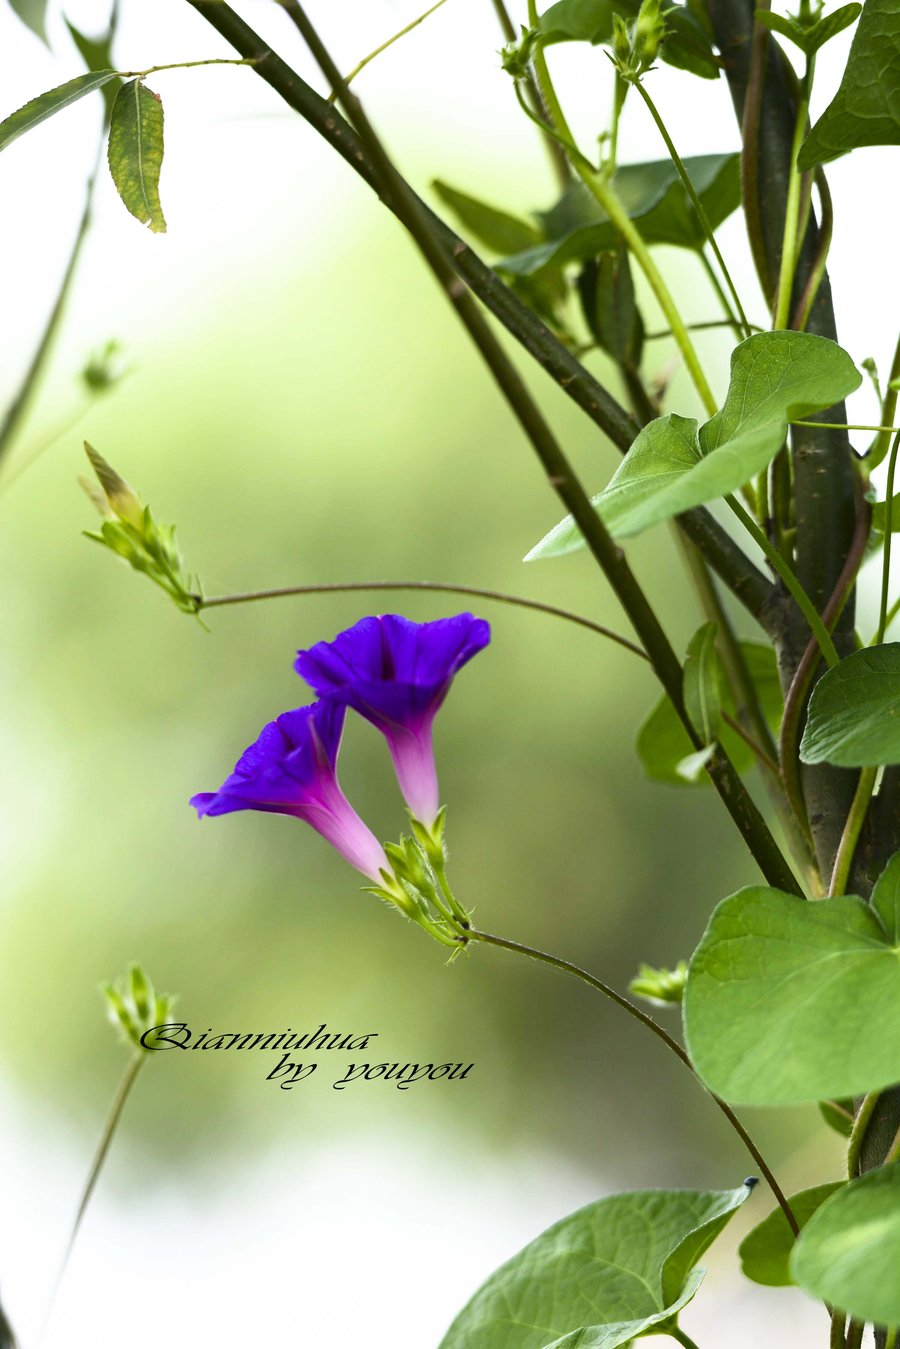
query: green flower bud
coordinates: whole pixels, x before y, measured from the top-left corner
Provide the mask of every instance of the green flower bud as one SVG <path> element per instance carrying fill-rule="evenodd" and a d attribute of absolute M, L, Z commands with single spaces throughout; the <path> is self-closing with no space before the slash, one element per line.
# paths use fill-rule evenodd
<path fill-rule="evenodd" d="M 134 963 L 116 984 L 108 983 L 101 985 L 101 992 L 105 1000 L 108 1018 L 128 1042 L 143 1052 L 149 1047 L 141 1043 L 141 1038 L 155 1027 L 165 1025 L 170 1019 L 172 1009 L 176 1000 L 175 996 L 157 994 L 147 974 L 139 964 Z"/>
<path fill-rule="evenodd" d="M 666 36 L 666 25 L 660 11 L 660 0 L 643 0 L 633 30 L 633 50 L 639 75 L 651 67 Z"/>
<path fill-rule="evenodd" d="M 536 29 L 528 29 L 523 26 L 521 30 L 521 35 L 519 43 L 510 43 L 500 51 L 501 63 L 503 70 L 516 80 L 525 78 L 528 74 L 534 48 L 540 35 Z"/>
<path fill-rule="evenodd" d="M 680 961 L 673 971 L 663 967 L 658 969 L 641 962 L 638 974 L 629 984 L 629 991 L 634 995 L 642 998 L 656 1005 L 673 1004 L 680 1004 L 683 998 L 684 988 L 688 967 L 686 961 Z"/>

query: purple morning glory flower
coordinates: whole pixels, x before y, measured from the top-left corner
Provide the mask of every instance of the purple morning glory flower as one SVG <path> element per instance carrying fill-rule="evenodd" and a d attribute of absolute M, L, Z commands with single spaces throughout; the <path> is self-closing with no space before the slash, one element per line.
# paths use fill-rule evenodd
<path fill-rule="evenodd" d="M 490 624 L 467 612 L 453 617 L 420 624 L 394 614 L 364 618 L 330 642 L 322 642 L 298 654 L 294 668 L 319 695 L 338 698 L 375 725 L 387 739 L 400 787 L 412 815 L 429 827 L 439 812 L 439 796 L 432 742 L 432 724 L 457 671 L 490 642 Z"/>
<path fill-rule="evenodd" d="M 345 717 L 345 707 L 339 700 L 327 699 L 283 714 L 265 726 L 256 742 L 244 752 L 230 777 L 217 792 L 199 793 L 190 800 L 201 818 L 247 809 L 291 815 L 310 824 L 340 852 L 348 862 L 377 884 L 382 885 L 381 868 L 390 873 L 391 867 L 380 844 L 344 796 L 336 778 L 336 763 Z"/>

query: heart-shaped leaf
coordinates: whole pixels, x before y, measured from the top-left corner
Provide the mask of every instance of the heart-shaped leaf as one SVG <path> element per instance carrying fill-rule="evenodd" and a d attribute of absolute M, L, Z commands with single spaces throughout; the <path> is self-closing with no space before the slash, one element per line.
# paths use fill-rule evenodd
<path fill-rule="evenodd" d="M 641 430 L 606 489 L 592 500 L 609 531 L 617 538 L 629 537 L 682 512 L 734 492 L 767 466 L 783 444 L 789 421 L 832 406 L 858 387 L 861 377 L 848 354 L 835 343 L 814 335 L 787 330 L 756 334 L 739 345 L 732 354 L 731 377 L 725 403 L 712 419 L 699 429 L 696 421 L 673 414 L 654 420 Z M 529 552 L 526 561 L 561 555 L 583 547 L 583 538 L 571 517 L 566 517 Z"/>
<path fill-rule="evenodd" d="M 739 1248 L 742 1271 L 751 1281 L 768 1286 L 788 1286 L 794 1283 L 789 1267 L 789 1259 L 796 1239 L 781 1208 L 777 1207 L 745 1237 Z M 847 1182 L 838 1181 L 817 1186 L 792 1195 L 788 1203 L 801 1230 L 825 1200 Z"/>
<path fill-rule="evenodd" d="M 900 951 L 874 911 L 858 898 L 842 897 L 812 903 L 767 887 L 748 887 L 718 904 L 690 964 L 684 999 L 685 1035 L 694 1067 L 711 1090 L 729 1100 L 750 1105 L 780 1105 L 863 1094 L 900 1081 Z"/>
<path fill-rule="evenodd" d="M 690 1277 L 695 1263 L 749 1194 L 748 1187 L 726 1192 L 646 1191 L 614 1195 L 590 1205 L 556 1223 L 495 1272 L 455 1320 L 439 1349 L 569 1349 L 612 1349 L 673 1318 L 699 1285 L 700 1270 Z"/>
<path fill-rule="evenodd" d="M 900 1327 L 900 1161 L 870 1172 L 844 1186 L 821 1206 L 800 1234 L 790 1259 L 790 1271 L 797 1284 L 862 1322 L 869 1321 L 890 1327 Z"/>
<path fill-rule="evenodd" d="M 620 236 L 586 186 L 580 182 L 573 184 L 551 210 L 538 214 L 545 242 L 503 258 L 502 268 L 513 275 L 528 275 L 546 266 L 585 261 L 620 246 Z M 630 218 L 639 223 L 641 235 L 648 244 L 667 244 L 699 251 L 707 239 L 688 196 L 670 160 L 619 167 L 615 180 L 616 190 Z M 713 228 L 717 228 L 740 204 L 740 179 L 739 156 L 717 154 L 686 158 L 685 166 Z"/>
<path fill-rule="evenodd" d="M 866 0 L 852 44 L 846 69 L 837 94 L 813 128 L 800 150 L 797 163 L 803 171 L 828 162 L 857 147 L 900 144 L 900 11 L 895 0 Z"/>
<path fill-rule="evenodd" d="M 900 643 L 889 643 L 854 652 L 826 673 L 815 686 L 809 705 L 805 730 L 801 741 L 800 756 L 804 763 L 828 763 L 845 767 L 868 767 L 900 763 Z"/>

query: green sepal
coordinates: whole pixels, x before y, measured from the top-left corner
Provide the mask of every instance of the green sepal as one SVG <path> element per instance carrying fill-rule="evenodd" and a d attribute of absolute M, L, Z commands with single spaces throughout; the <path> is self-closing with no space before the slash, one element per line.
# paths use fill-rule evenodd
<path fill-rule="evenodd" d="M 100 990 L 105 1002 L 108 1018 L 132 1045 L 143 1052 L 148 1052 L 148 1046 L 141 1044 L 141 1038 L 154 1028 L 167 1024 L 176 1000 L 174 995 L 158 994 L 144 969 L 134 962 L 123 977 L 114 984 L 109 982 L 102 984 Z"/>
<path fill-rule="evenodd" d="M 539 17 L 539 31 L 544 45 L 568 41 L 581 41 L 596 45 L 609 42 L 613 38 L 615 20 L 636 20 L 640 9 L 640 0 L 558 0 Z M 689 5 L 676 4 L 667 7 L 664 13 L 668 33 L 658 53 L 662 60 L 675 67 L 705 78 L 714 79 L 719 75 L 721 64 L 713 49 L 711 34 Z"/>
<path fill-rule="evenodd" d="M 638 974 L 629 982 L 629 992 L 657 1006 L 676 1004 L 681 1005 L 688 966 L 686 961 L 681 960 L 674 969 L 657 968 L 642 962 L 639 967 Z"/>

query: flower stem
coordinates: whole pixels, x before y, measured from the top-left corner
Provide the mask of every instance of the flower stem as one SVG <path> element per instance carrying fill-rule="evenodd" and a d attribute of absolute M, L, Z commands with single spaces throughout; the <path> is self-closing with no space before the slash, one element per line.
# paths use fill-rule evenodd
<path fill-rule="evenodd" d="M 124 1109 L 147 1055 L 139 1050 L 132 1057 L 119 1083 L 111 1103 L 103 1129 L 82 1193 L 52 1293 L 45 1320 L 45 1328 L 47 1323 L 86 1212 L 98 1181 Z"/>
<path fill-rule="evenodd" d="M 890 386 L 900 379 L 900 336 L 898 336 L 881 410 L 881 423 L 892 423 L 895 416 L 899 390 Z M 866 457 L 866 464 L 870 471 L 880 463 L 888 453 L 890 435 L 898 429 L 893 426 L 883 425 L 875 429 L 878 433 Z"/>
<path fill-rule="evenodd" d="M 711 224 L 682 159 L 678 153 L 663 119 L 656 106 L 640 79 L 634 79 L 633 83 L 648 109 L 661 135 L 672 162 L 697 215 L 698 220 L 717 261 L 735 307 L 740 324 L 744 331 L 744 336 L 750 336 L 750 327 L 738 293 L 719 247 Z M 712 279 L 721 296 L 721 290 L 704 254 L 700 254 L 708 268 Z"/>
<path fill-rule="evenodd" d="M 564 191 L 570 185 L 572 178 L 567 155 L 563 149 L 549 132 L 546 109 L 536 81 L 530 71 L 523 79 L 530 105 L 530 112 L 542 130 L 542 141 L 546 148 L 560 190 Z M 517 40 L 518 34 L 505 5 L 504 0 L 491 0 L 499 23 L 507 43 L 514 44 Z"/>
<path fill-rule="evenodd" d="M 669 1328 L 667 1332 L 670 1336 L 688 1349 L 698 1349 L 698 1347 L 693 1339 L 691 1339 L 679 1326 L 674 1326 Z"/>
<path fill-rule="evenodd" d="M 623 636 L 584 616 L 552 605 L 499 591 L 472 586 L 420 581 L 375 581 L 371 582 L 340 582 L 292 586 L 209 597 L 198 595 L 194 596 L 200 610 L 294 596 L 337 593 L 412 591 L 456 594 L 488 600 L 551 615 L 585 628 L 614 642 L 646 661 L 648 657 L 643 649 Z"/>
<path fill-rule="evenodd" d="M 877 1091 L 869 1093 L 865 1096 L 857 1112 L 848 1143 L 847 1162 L 848 1178 L 853 1179 L 860 1175 L 860 1156 L 867 1129 L 879 1100 L 881 1093 Z"/>
<path fill-rule="evenodd" d="M 835 1309 L 831 1314 L 829 1349 L 846 1349 L 845 1330 L 846 1314 Z"/>
<path fill-rule="evenodd" d="M 470 928 L 467 934 L 468 939 L 501 948 L 546 964 L 577 978 L 615 1003 L 655 1034 L 679 1059 L 691 1072 L 730 1122 L 764 1175 L 793 1232 L 797 1234 L 799 1230 L 795 1217 L 785 1196 L 764 1158 L 739 1119 L 725 1102 L 709 1090 L 697 1075 L 686 1051 L 668 1032 L 640 1008 L 603 981 L 576 965 L 562 958 L 532 947 L 475 929 Z"/>
<path fill-rule="evenodd" d="M 533 57 L 538 81 L 554 128 L 573 149 L 573 167 L 587 189 L 591 193 L 638 262 L 668 322 L 696 389 L 709 416 L 717 411 L 717 403 L 707 382 L 697 354 L 676 304 L 642 237 L 632 221 L 614 188 L 603 173 L 596 171 L 577 149 L 550 76 L 544 52 L 538 42 Z M 528 0 L 529 22 L 535 27 L 538 21 L 536 0 Z"/>

